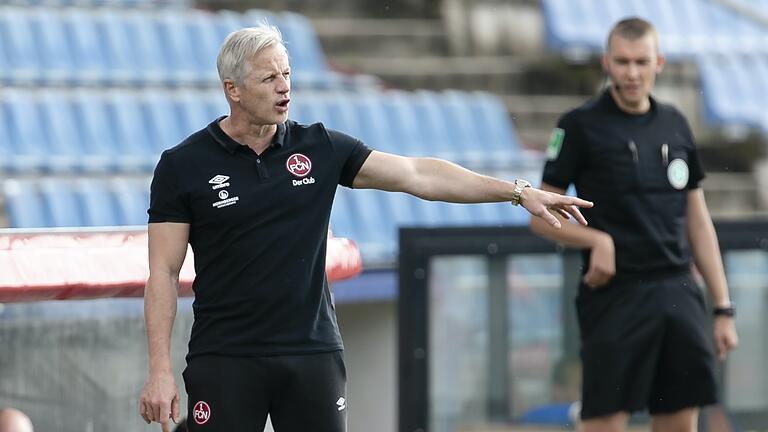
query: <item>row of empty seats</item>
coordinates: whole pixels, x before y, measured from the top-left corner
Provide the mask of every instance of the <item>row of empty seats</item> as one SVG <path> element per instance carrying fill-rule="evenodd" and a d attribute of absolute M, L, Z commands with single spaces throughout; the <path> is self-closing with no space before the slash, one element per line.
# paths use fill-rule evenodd
<path fill-rule="evenodd" d="M 149 177 L 133 178 L 64 178 L 52 177 L 43 179 L 23 179 L 7 180 L 2 184 L 6 210 L 11 228 L 114 226 L 146 225 L 149 199 Z M 353 190 L 339 187 L 332 213 L 331 225 L 335 235 L 355 239 L 368 263 L 394 260 L 397 247 L 397 226 L 480 226 L 517 225 L 527 223 L 528 215 L 523 209 L 513 207 L 507 203 L 474 205 L 427 202 L 408 195 L 370 190 Z"/>
<path fill-rule="evenodd" d="M 20 7 L 0 6 L 0 83 L 12 85 L 107 85 L 111 86 L 164 85 L 181 86 L 217 84 L 216 58 L 222 42 L 229 33 L 240 28 L 253 26 L 265 20 L 277 26 L 283 34 L 291 59 L 293 83 L 298 87 L 329 88 L 374 84 L 371 77 L 346 77 L 331 71 L 325 61 L 323 52 L 309 20 L 301 15 L 289 12 L 274 13 L 256 9 L 241 13 L 226 11 L 215 12 L 174 8 L 150 9 Z"/>
<path fill-rule="evenodd" d="M 753 0 L 740 2 L 741 8 L 729 7 L 719 0 L 614 0 L 610 1 L 594 0 L 542 0 L 547 41 L 551 47 L 576 56 L 593 53 L 602 49 L 607 33 L 616 21 L 631 16 L 640 16 L 654 23 L 660 35 L 662 52 L 670 56 L 688 56 L 705 53 L 718 52 L 768 53 L 768 29 L 752 15 L 765 14 L 768 9 L 768 0 Z"/>
<path fill-rule="evenodd" d="M 149 201 L 149 180 L 145 178 L 135 179 L 114 178 L 110 179 L 94 178 L 49 178 L 41 180 L 6 180 L 3 184 L 6 212 L 11 228 L 62 227 L 117 226 L 145 225 L 147 221 L 147 209 Z"/>
<path fill-rule="evenodd" d="M 150 172 L 164 149 L 172 147 L 219 116 L 229 112 L 222 90 L 146 90 L 138 91 L 122 89 L 98 90 L 89 89 L 32 91 L 18 88 L 0 89 L 0 170 L 12 173 L 38 172 L 47 173 L 74 172 Z M 539 165 L 539 158 L 522 150 L 505 108 L 499 99 L 486 93 L 444 92 L 363 92 L 332 91 L 293 93 L 289 117 L 303 123 L 323 122 L 329 127 L 351 134 L 377 150 L 412 156 L 433 156 L 445 158 L 475 169 L 506 169 L 530 162 Z"/>

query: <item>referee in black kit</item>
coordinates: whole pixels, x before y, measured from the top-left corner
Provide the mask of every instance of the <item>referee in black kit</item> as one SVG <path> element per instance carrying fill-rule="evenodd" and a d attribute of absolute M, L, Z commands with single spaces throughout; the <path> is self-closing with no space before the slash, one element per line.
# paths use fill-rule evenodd
<path fill-rule="evenodd" d="M 698 407 L 716 403 L 715 350 L 720 360 L 738 344 L 733 315 L 716 236 L 700 185 L 704 175 L 690 129 L 683 115 L 673 107 L 657 102 L 650 94 L 655 78 L 662 68 L 663 58 L 658 52 L 658 36 L 650 23 L 636 17 L 619 21 L 610 32 L 602 62 L 612 84 L 599 97 L 564 115 L 550 138 L 542 185 L 543 190 L 562 193 L 573 183 L 579 196 L 593 201 L 596 206 L 583 212 L 590 222 L 590 228 L 565 223 L 562 230 L 552 230 L 538 220 L 531 220 L 531 228 L 537 233 L 568 246 L 583 249 L 584 271 L 576 301 L 582 343 L 583 379 L 582 419 L 585 432 L 624 431 L 630 412 L 649 409 L 654 432 L 695 432 Z M 704 298 L 691 273 L 691 257 L 704 278 L 714 306 L 714 346 L 706 331 L 707 323 Z"/>
<path fill-rule="evenodd" d="M 407 192 L 423 199 L 467 203 L 511 201 L 559 228 L 560 222 L 550 212 L 586 223 L 576 206 L 590 207 L 590 202 L 532 188 L 523 180 L 509 182 L 480 175 L 440 159 L 408 158 L 369 150 L 361 141 L 318 124 L 302 125 L 287 119 L 290 99 L 290 69 L 287 52 L 277 29 L 267 24 L 230 33 L 222 46 L 216 63 L 231 115 L 219 118 L 163 154 L 154 172 L 149 211 L 149 276 L 144 297 L 150 371 L 139 400 L 139 413 L 146 422 L 160 422 L 164 431 L 180 417 L 179 396 L 170 365 L 170 333 L 175 315 L 179 272 L 189 243 L 194 251 L 196 278 L 194 282 L 194 317 L 184 378 L 188 397 L 187 426 L 190 431 L 261 431 L 269 413 L 276 432 L 345 432 L 348 399 L 345 393 L 346 376 L 340 336 L 325 276 L 325 251 L 330 212 L 337 186 Z"/>

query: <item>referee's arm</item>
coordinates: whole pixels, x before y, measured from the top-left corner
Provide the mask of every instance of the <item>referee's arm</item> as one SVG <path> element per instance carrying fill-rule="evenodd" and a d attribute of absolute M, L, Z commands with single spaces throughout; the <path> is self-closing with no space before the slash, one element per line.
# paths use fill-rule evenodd
<path fill-rule="evenodd" d="M 709 291 L 711 300 L 714 307 L 727 307 L 731 304 L 716 232 L 707 207 L 702 189 L 698 188 L 688 191 L 686 213 L 687 217 L 688 237 L 695 263 L 702 276 Z M 738 339 L 732 317 L 717 317 L 714 324 L 714 341 L 718 356 L 722 361 L 728 352 L 738 346 Z"/>
<path fill-rule="evenodd" d="M 179 422 L 179 396 L 171 366 L 170 350 L 171 332 L 175 317 L 179 283 L 179 274 L 186 254 L 189 232 L 189 223 L 163 223 L 150 223 L 148 228 L 149 242 L 149 261 L 150 275 L 146 285 L 144 297 L 144 308 L 148 347 L 149 367 L 148 376 L 139 400 L 139 414 L 148 422 L 155 421 L 161 423 L 165 431 L 169 418 Z"/>
<path fill-rule="evenodd" d="M 540 218 L 531 218 L 529 225 L 532 232 L 543 237 L 571 248 L 580 249 L 591 249 L 590 267 L 584 277 L 584 283 L 593 288 L 601 286 L 608 282 L 615 275 L 615 252 L 613 239 L 610 235 L 602 231 L 589 227 L 572 223 L 568 223 L 559 215 L 554 215 L 562 220 L 562 229 L 554 229 Z M 565 194 L 565 190 L 542 182 L 541 189 L 552 193 Z"/>

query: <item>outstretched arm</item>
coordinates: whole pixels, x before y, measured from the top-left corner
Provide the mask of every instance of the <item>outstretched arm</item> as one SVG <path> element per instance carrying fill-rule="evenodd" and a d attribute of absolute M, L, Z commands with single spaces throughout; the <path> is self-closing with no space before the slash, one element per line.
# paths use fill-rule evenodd
<path fill-rule="evenodd" d="M 354 188 L 367 188 L 408 193 L 426 200 L 459 203 L 479 203 L 511 201 L 513 197 L 514 183 L 479 174 L 444 160 L 431 158 L 412 158 L 374 151 L 367 159 L 358 173 L 353 183 Z M 566 218 L 573 217 L 583 224 L 587 224 L 577 207 L 591 207 L 592 203 L 576 198 L 528 187 L 522 193 L 521 205 L 533 215 L 540 217 L 556 228 L 560 227 L 560 221 L 550 212 L 555 212 Z"/>

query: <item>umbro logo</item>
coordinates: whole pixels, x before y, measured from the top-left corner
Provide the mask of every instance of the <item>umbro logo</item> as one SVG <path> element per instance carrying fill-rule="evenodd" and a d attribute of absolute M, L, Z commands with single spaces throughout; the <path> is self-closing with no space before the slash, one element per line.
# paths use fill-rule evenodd
<path fill-rule="evenodd" d="M 226 181 L 231 177 L 224 175 L 216 175 L 208 181 L 209 183 L 214 185 L 211 189 L 216 190 L 227 187 L 231 184 L 230 183 Z"/>
<path fill-rule="evenodd" d="M 223 183 L 227 181 L 230 177 L 225 175 L 216 175 L 208 181 L 210 184 L 214 184 L 218 185 Z"/>

